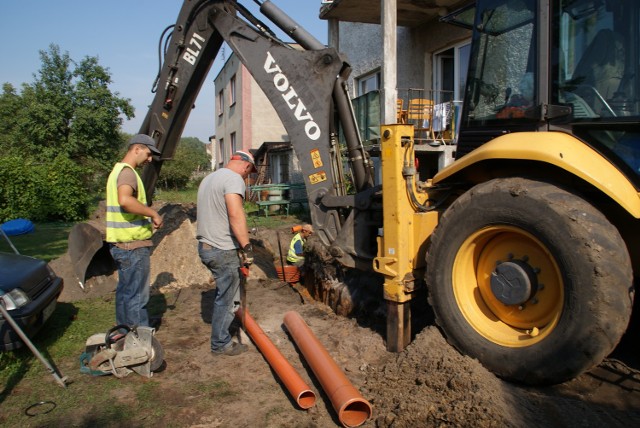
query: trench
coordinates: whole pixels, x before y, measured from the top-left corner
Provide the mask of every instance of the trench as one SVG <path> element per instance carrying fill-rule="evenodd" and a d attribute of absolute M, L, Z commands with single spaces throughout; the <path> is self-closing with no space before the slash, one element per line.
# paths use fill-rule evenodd
<path fill-rule="evenodd" d="M 344 268 L 333 261 L 320 249 L 315 246 L 306 255 L 305 272 L 298 286 L 300 290 L 314 300 L 328 306 L 335 313 L 340 316 L 355 319 L 359 326 L 371 329 L 382 337 L 386 338 L 387 318 L 387 306 L 383 294 L 384 277 L 373 271 L 364 271 L 356 269 Z M 427 289 L 423 286 L 419 286 L 411 301 L 411 340 L 426 327 L 435 324 L 435 317 L 427 301 Z"/>

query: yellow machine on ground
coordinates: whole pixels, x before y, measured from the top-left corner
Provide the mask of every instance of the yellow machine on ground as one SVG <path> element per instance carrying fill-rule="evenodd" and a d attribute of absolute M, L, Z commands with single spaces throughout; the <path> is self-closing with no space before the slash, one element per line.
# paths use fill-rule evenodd
<path fill-rule="evenodd" d="M 385 276 L 384 292 L 396 321 L 388 320 L 387 338 L 394 338 L 398 350 L 409 340 L 408 304 L 424 271 L 429 302 L 448 341 L 502 377 L 535 385 L 565 381 L 594 366 L 613 350 L 629 324 L 639 263 L 640 201 L 640 66 L 638 41 L 640 34 L 640 3 L 628 1 L 478 1 L 476 9 L 469 71 L 455 162 L 432 177 L 421 178 L 411 127 L 396 125 L 383 127 L 381 145 L 384 225 L 374 269 Z"/>
<path fill-rule="evenodd" d="M 436 320 L 449 342 L 503 378 L 533 384 L 547 384 L 565 381 L 595 366 L 614 349 L 629 324 L 640 257 L 640 3 L 632 1 L 596 0 L 477 0 L 474 22 L 463 23 L 474 29 L 464 103 L 455 140 L 456 161 L 433 175 L 425 166 L 413 125 L 399 124 L 382 125 L 380 147 L 376 152 L 363 148 L 345 87 L 350 65 L 334 49 L 323 46 L 267 0 L 260 11 L 304 48 L 299 51 L 276 39 L 266 26 L 234 1 L 205 1 L 185 2 L 166 47 L 165 60 L 158 77 L 158 90 L 140 132 L 154 137 L 163 155 L 143 171 L 145 186 L 151 194 L 163 161 L 171 159 L 198 90 L 223 40 L 232 48 L 270 100 L 286 128 L 303 172 L 316 239 L 326 254 L 323 263 L 339 266 L 352 279 L 367 274 L 379 280 L 360 281 L 360 286 L 386 299 L 387 349 L 401 352 L 411 339 L 411 304 L 425 290 Z M 361 291 L 349 285 L 329 294 L 338 300 L 356 300 Z M 349 175 L 354 191 L 348 193 L 344 175 Z"/>

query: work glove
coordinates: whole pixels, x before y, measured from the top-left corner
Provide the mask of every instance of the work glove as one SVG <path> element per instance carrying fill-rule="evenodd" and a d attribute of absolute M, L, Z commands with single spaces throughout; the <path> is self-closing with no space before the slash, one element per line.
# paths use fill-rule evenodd
<path fill-rule="evenodd" d="M 250 266 L 254 261 L 254 257 L 253 248 L 251 244 L 247 244 L 242 248 L 240 252 L 242 265 L 246 266 Z"/>

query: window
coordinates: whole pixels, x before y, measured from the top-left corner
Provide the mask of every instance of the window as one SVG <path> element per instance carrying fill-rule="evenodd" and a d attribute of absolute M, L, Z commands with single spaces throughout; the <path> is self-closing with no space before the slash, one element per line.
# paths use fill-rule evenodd
<path fill-rule="evenodd" d="M 463 97 L 469 61 L 470 49 L 470 42 L 465 42 L 441 52 L 437 53 L 434 60 L 435 68 L 435 89 L 438 91 L 447 91 L 452 94 L 453 100 L 457 101 L 461 101 Z M 441 101 L 447 101 L 452 97 L 446 97 Z"/>
<path fill-rule="evenodd" d="M 369 92 L 380 89 L 381 75 L 380 70 L 375 72 L 364 76 L 358 79 L 358 96 L 363 95 Z"/>
<path fill-rule="evenodd" d="M 236 77 L 237 76 L 233 75 L 230 80 L 229 89 L 230 106 L 234 105 L 236 102 Z"/>
<path fill-rule="evenodd" d="M 222 89 L 218 94 L 217 101 L 217 112 L 218 116 L 222 116 L 224 112 L 224 94 Z"/>
<path fill-rule="evenodd" d="M 236 152 L 237 150 L 236 134 L 237 133 L 233 132 L 230 134 L 230 138 L 231 142 L 230 144 L 231 152 L 232 154 Z"/>
<path fill-rule="evenodd" d="M 483 126 L 492 121 L 504 120 L 523 122 L 537 120 L 530 112 L 538 105 L 537 88 L 538 53 L 536 27 L 536 10 L 538 2 L 531 0 L 523 0 L 516 2 L 504 0 L 476 4 L 478 21 L 473 36 L 474 53 L 470 62 L 468 77 L 470 85 L 465 95 L 466 116 L 464 120 L 467 126 Z"/>
<path fill-rule="evenodd" d="M 289 155 L 290 151 L 286 153 L 275 153 L 271 154 L 269 159 L 270 163 L 270 166 L 272 183 L 276 184 L 281 183 L 287 183 L 289 180 Z"/>
<path fill-rule="evenodd" d="M 224 166 L 225 162 L 225 150 L 224 139 L 221 138 L 219 141 L 219 155 L 217 159 L 218 159 L 218 168 L 222 168 Z"/>
<path fill-rule="evenodd" d="M 471 30 L 473 29 L 473 24 L 475 16 L 475 3 L 468 5 L 463 7 L 441 18 L 440 21 L 455 25 Z"/>
<path fill-rule="evenodd" d="M 640 43 L 640 1 L 614 1 L 608 2 L 563 0 L 555 3 L 554 16 L 557 28 L 552 41 L 552 69 L 551 94 L 553 103 L 570 106 L 573 132 L 611 160 L 638 186 L 640 179 L 640 132 L 636 123 L 640 118 L 640 79 L 638 55 Z M 558 117 L 557 122 L 567 121 L 567 117 Z"/>
<path fill-rule="evenodd" d="M 640 92 L 640 79 L 638 75 L 638 38 L 640 34 L 640 26 L 636 18 L 640 12 L 640 7 L 637 2 L 618 2 L 609 6 L 601 2 L 579 2 L 563 0 L 556 11 L 558 23 L 557 35 L 554 41 L 556 76 L 553 92 L 553 102 L 572 105 L 573 119 L 586 121 L 597 119 L 619 120 L 638 115 L 637 99 Z"/>

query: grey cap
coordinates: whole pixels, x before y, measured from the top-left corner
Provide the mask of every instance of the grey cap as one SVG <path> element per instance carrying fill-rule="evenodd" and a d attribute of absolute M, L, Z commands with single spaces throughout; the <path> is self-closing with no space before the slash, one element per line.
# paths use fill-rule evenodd
<path fill-rule="evenodd" d="M 160 155 L 161 153 L 156 146 L 156 142 L 149 136 L 145 134 L 137 134 L 129 140 L 129 145 L 138 144 L 142 144 L 148 146 L 152 153 L 156 155 Z"/>

